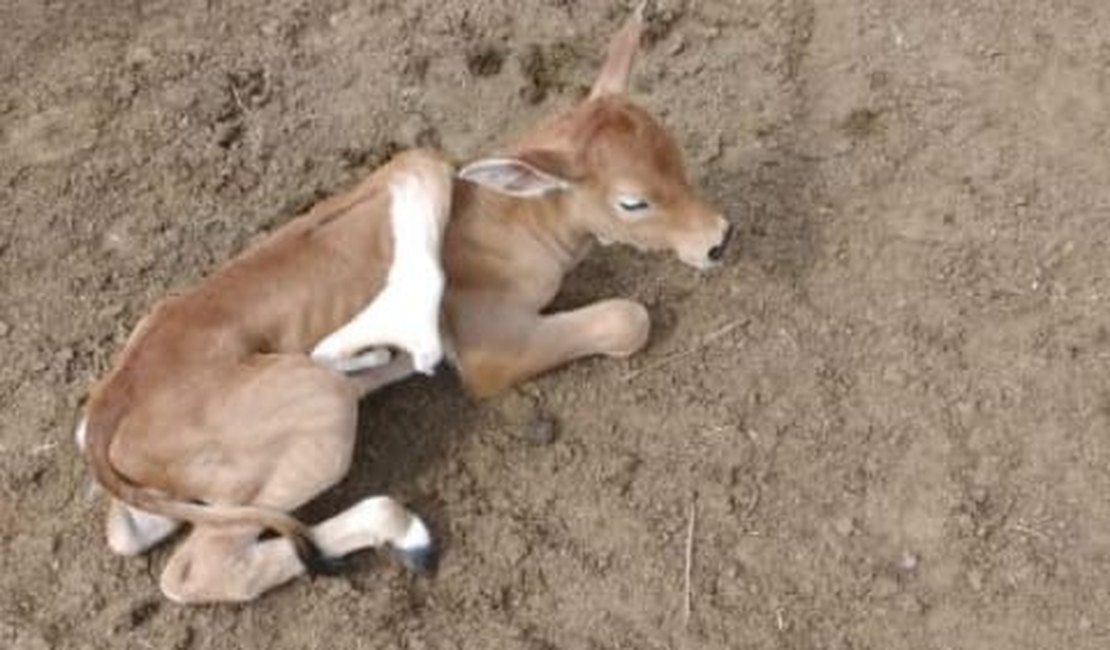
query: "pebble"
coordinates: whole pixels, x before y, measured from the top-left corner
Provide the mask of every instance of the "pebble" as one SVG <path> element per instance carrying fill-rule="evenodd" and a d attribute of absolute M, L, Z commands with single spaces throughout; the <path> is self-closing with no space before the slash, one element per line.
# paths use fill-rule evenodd
<path fill-rule="evenodd" d="M 983 577 L 980 571 L 973 569 L 966 574 L 966 578 L 969 586 L 975 591 L 979 591 L 983 585 Z"/>
<path fill-rule="evenodd" d="M 154 53 L 150 48 L 143 46 L 136 46 L 128 51 L 125 56 L 125 60 L 128 65 L 135 66 L 148 64 L 154 61 Z"/>
<path fill-rule="evenodd" d="M 898 567 L 905 572 L 911 572 L 915 570 L 919 561 L 917 556 L 912 553 L 907 551 L 902 554 L 898 562 Z"/>
<path fill-rule="evenodd" d="M 0 321 L 0 338 L 6 337 L 11 331 L 11 326 L 7 323 L 3 321 Z"/>

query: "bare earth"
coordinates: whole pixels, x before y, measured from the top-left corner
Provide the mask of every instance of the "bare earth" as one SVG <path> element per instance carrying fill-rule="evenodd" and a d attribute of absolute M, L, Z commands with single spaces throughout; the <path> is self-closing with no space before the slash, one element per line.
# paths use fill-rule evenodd
<path fill-rule="evenodd" d="M 398 147 L 435 143 L 461 159 L 477 155 L 577 96 L 591 80 L 604 42 L 628 12 L 623 3 L 560 1 L 161 0 L 8 0 L 0 5 L 0 539 L 0 648 L 45 648 L 526 648 L 1103 649 L 1110 639 L 1110 4 L 1102 0 L 720 0 L 660 2 L 633 93 L 669 123 L 685 147 L 694 179 L 740 226 L 742 237 L 726 268 L 703 277 L 668 257 L 600 249 L 569 282 L 562 305 L 620 294 L 646 302 L 656 322 L 651 348 L 629 361 L 583 362 L 488 403 L 472 403 L 449 372 L 381 392 L 365 403 L 363 442 L 350 479 L 303 515 L 314 521 L 370 493 L 395 494 L 429 517 L 446 548 L 438 578 L 413 578 L 387 555 L 359 555 L 343 578 L 302 579 L 250 606 L 182 608 L 161 601 L 155 581 L 166 552 L 133 561 L 111 557 L 102 539 L 103 502 L 85 498 L 85 473 L 69 436 L 83 393 L 144 310 L 324 194 L 345 188 Z M 683 613 L 687 535 L 694 511 L 689 618 Z"/>

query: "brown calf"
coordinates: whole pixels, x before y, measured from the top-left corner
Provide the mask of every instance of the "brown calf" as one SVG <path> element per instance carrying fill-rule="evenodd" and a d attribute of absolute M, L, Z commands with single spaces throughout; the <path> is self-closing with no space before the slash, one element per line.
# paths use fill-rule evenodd
<path fill-rule="evenodd" d="M 533 130 L 501 155 L 468 164 L 457 174 L 433 153 L 404 154 L 351 192 L 320 204 L 235 260 L 191 292 L 163 302 L 137 327 L 111 373 L 95 389 L 80 432 L 95 478 L 113 496 L 108 539 L 116 552 L 141 553 L 187 521 L 195 527 L 164 569 L 160 585 L 167 596 L 182 602 L 251 599 L 303 572 L 320 557 L 339 557 L 368 546 L 392 544 L 409 564 L 420 566 L 434 562 L 432 541 L 420 520 L 387 497 L 372 497 L 309 530 L 287 514 L 340 479 L 350 463 L 358 399 L 369 390 L 432 366 L 440 355 L 436 313 L 443 285 L 437 262 L 440 236 L 447 291 L 442 294 L 443 346 L 471 392 L 484 397 L 575 359 L 596 354 L 625 357 L 641 349 L 648 339 L 649 317 L 642 304 L 615 298 L 567 312 L 542 315 L 568 273 L 597 241 L 674 252 L 685 262 L 703 270 L 720 262 L 731 233 L 728 222 L 697 197 L 687 180 L 678 148 L 662 126 L 622 95 L 643 29 L 641 11 L 612 39 L 601 73 L 587 100 Z M 400 347 L 409 353 L 391 359 L 382 345 Z M 283 536 L 259 542 L 263 529 L 275 530 Z"/>

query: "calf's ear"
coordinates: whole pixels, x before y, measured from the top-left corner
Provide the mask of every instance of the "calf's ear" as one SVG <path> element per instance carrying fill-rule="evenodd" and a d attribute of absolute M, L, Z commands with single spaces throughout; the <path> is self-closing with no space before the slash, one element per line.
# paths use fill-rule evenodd
<path fill-rule="evenodd" d="M 610 40 L 603 65 L 589 95 L 590 99 L 612 94 L 621 94 L 625 91 L 635 57 L 639 49 L 644 27 L 644 15 L 648 1 L 644 0 L 625 24 Z"/>
<path fill-rule="evenodd" d="M 571 183 L 566 170 L 565 162 L 559 153 L 547 151 L 532 151 L 510 156 L 486 158 L 475 161 L 463 167 L 458 173 L 459 178 L 507 195 L 524 198 L 537 197 L 548 193 L 567 189 Z"/>

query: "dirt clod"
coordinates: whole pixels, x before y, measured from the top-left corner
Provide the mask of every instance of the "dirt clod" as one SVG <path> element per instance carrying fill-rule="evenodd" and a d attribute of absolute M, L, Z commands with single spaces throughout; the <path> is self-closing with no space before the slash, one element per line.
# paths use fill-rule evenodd
<path fill-rule="evenodd" d="M 161 607 L 161 603 L 156 600 L 145 600 L 138 603 L 131 608 L 128 613 L 128 624 L 131 629 L 135 629 L 144 625 L 152 619 L 157 614 Z"/>
<path fill-rule="evenodd" d="M 838 534 L 844 537 L 847 537 L 851 535 L 855 532 L 856 526 L 854 519 L 851 517 L 841 517 L 835 521 L 835 528 Z"/>
<path fill-rule="evenodd" d="M 555 441 L 557 430 L 557 423 L 552 417 L 540 414 L 536 414 L 527 422 L 526 435 L 529 442 L 535 445 L 548 445 Z"/>
<path fill-rule="evenodd" d="M 472 75 L 479 77 L 489 77 L 498 74 L 501 70 L 504 59 L 504 52 L 499 48 L 492 45 L 483 45 L 468 54 L 466 60 L 468 69 Z"/>

